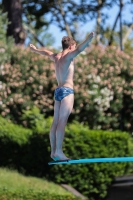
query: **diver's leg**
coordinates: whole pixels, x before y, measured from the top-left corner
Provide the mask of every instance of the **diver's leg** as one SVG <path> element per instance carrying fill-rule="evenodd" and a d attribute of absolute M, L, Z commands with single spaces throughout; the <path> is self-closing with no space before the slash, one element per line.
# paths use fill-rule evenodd
<path fill-rule="evenodd" d="M 55 154 L 56 160 L 63 160 L 68 159 L 64 154 L 62 148 L 63 141 L 64 139 L 65 131 L 65 127 L 69 116 L 73 108 L 74 100 L 74 94 L 69 94 L 69 95 L 62 99 L 60 107 L 58 123 L 56 131 L 56 147 Z"/>
<path fill-rule="evenodd" d="M 50 155 L 52 159 L 56 160 L 54 158 L 54 157 L 56 146 L 56 131 L 58 123 L 59 117 L 59 113 L 60 109 L 61 101 L 56 101 L 55 99 L 54 108 L 54 117 L 52 125 L 50 131 L 49 138 L 50 136 L 51 151 L 51 155 Z"/>

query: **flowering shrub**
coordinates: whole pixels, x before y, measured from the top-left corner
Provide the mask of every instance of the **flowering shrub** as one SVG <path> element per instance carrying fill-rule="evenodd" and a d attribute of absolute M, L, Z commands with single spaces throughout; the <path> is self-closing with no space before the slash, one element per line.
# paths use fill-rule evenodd
<path fill-rule="evenodd" d="M 53 110 L 53 91 L 56 86 L 55 81 L 55 76 L 53 72 L 54 69 L 52 63 L 47 60 L 36 55 L 28 51 L 23 49 L 15 48 L 12 52 L 11 59 L 0 67 L 0 105 L 1 115 L 5 117 L 9 117 L 13 120 L 19 123 L 21 118 L 22 110 L 29 110 L 33 105 L 37 105 L 43 113 L 51 114 Z"/>
<path fill-rule="evenodd" d="M 129 55 L 125 54 L 125 53 L 118 50 L 115 47 L 105 48 L 100 47 L 94 47 L 87 51 L 86 55 L 78 56 L 76 60 L 76 74 L 75 78 L 76 88 L 75 86 L 76 94 L 76 98 L 75 102 L 74 111 L 78 114 L 74 116 L 78 121 L 89 124 L 90 128 L 97 129 L 105 129 L 114 130 L 119 129 L 129 131 L 133 131 L 133 118 L 132 114 L 133 106 L 132 102 L 133 98 L 133 82 L 132 84 L 133 76 L 133 52 Z"/>
<path fill-rule="evenodd" d="M 129 55 L 116 49 L 115 47 L 106 48 L 100 47 L 92 47 L 91 49 L 87 50 L 85 55 L 83 54 L 79 55 L 75 60 L 75 74 L 74 79 L 75 101 L 73 111 L 69 118 L 69 121 L 76 120 L 84 124 L 88 124 L 91 129 L 104 129 L 113 130 L 120 129 L 124 131 L 133 131 L 133 117 L 132 113 L 133 107 L 133 51 Z M 53 109 L 54 101 L 53 97 L 54 91 L 57 86 L 57 83 L 55 75 L 53 62 L 46 58 L 30 52 L 29 49 L 13 48 L 10 56 L 7 61 L 0 65 L 0 112 L 2 116 L 10 119 L 16 122 L 25 124 L 21 118 L 22 110 L 28 110 L 35 106 L 37 106 L 46 117 L 53 116 Z"/>

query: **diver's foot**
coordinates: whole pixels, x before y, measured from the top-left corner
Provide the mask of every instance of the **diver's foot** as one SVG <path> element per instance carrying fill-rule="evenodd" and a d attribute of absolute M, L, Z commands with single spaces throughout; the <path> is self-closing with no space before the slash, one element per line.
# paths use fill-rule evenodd
<path fill-rule="evenodd" d="M 61 161 L 66 160 L 64 161 L 68 160 L 72 160 L 70 158 L 66 157 L 64 153 L 62 152 L 55 152 L 54 156 L 54 160 L 57 161 Z"/>
<path fill-rule="evenodd" d="M 57 160 L 55 156 L 54 157 L 54 153 L 51 153 L 50 157 L 55 161 Z"/>

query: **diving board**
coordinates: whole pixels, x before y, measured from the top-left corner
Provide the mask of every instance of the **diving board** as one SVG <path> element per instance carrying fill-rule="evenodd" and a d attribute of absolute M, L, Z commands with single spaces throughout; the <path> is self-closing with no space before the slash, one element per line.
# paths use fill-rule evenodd
<path fill-rule="evenodd" d="M 90 158 L 74 160 L 60 161 L 53 161 L 48 163 L 48 165 L 59 164 L 73 164 L 88 163 L 98 163 L 113 162 L 133 162 L 133 157 L 116 157 L 112 158 Z"/>

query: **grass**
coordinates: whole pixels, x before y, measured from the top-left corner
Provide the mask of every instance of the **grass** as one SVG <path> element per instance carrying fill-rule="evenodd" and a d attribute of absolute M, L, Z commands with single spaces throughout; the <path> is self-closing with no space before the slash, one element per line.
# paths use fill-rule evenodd
<path fill-rule="evenodd" d="M 0 168 L 0 189 L 2 189 L 14 191 L 34 191 L 38 192 L 43 191 L 48 192 L 52 194 L 52 193 L 56 193 L 58 195 L 69 195 L 71 194 L 60 186 L 51 182 L 39 178 L 31 177 L 27 177 L 15 171 L 3 168 Z"/>

